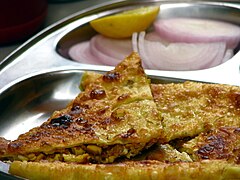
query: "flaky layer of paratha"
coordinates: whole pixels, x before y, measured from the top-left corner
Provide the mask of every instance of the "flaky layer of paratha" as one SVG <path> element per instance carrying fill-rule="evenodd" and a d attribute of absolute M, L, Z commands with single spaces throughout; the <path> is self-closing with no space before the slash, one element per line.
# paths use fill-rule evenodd
<path fill-rule="evenodd" d="M 219 84 L 212 84 L 193 82 L 186 82 L 182 83 L 158 84 L 151 84 L 151 89 L 158 109 L 161 113 L 163 117 L 162 125 L 164 130 L 165 140 L 167 142 L 174 139 L 179 139 L 187 137 L 194 137 L 202 132 L 206 132 L 212 129 L 215 129 L 222 126 L 233 126 L 240 127 L 240 87 L 236 86 L 227 85 Z"/>
<path fill-rule="evenodd" d="M 202 133 L 193 139 L 185 143 L 181 146 L 181 151 L 186 152 L 192 157 L 194 161 L 198 161 L 206 159 L 212 160 L 217 159 L 221 159 L 238 164 L 240 164 L 240 127 L 220 127 L 220 128 L 212 130 L 208 132 Z"/>
<path fill-rule="evenodd" d="M 175 139 L 181 139 L 187 137 L 193 137 L 203 132 L 223 126 L 233 126 L 240 127 L 240 87 L 228 85 L 203 83 L 187 81 L 183 83 L 155 84 L 151 84 L 151 90 L 159 112 L 160 112 L 163 118 L 162 123 L 165 137 L 161 142 L 168 142 Z M 81 83 L 81 87 L 84 89 L 87 85 L 102 75 L 94 72 L 85 72 L 84 77 Z"/>

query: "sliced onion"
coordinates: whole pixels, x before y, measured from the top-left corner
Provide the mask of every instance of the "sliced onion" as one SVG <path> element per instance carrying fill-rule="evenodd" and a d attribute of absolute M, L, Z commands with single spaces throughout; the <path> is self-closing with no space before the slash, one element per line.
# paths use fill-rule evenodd
<path fill-rule="evenodd" d="M 127 56 L 133 51 L 131 38 L 129 39 L 119 40 L 105 37 L 101 35 L 97 35 L 93 37 L 92 37 L 90 41 L 88 41 L 77 44 L 70 48 L 69 52 L 69 56 L 74 60 L 78 61 L 82 63 L 95 64 L 108 65 L 115 66 L 119 63 Z"/>
<path fill-rule="evenodd" d="M 113 66 L 119 63 L 120 61 L 120 60 L 107 55 L 98 50 L 95 45 L 95 42 L 91 40 L 90 43 L 90 51 L 94 56 L 98 58 L 100 64 L 109 65 Z"/>
<path fill-rule="evenodd" d="M 92 54 L 90 51 L 90 42 L 88 41 L 84 41 L 86 42 L 83 42 L 76 44 L 70 48 L 68 53 L 69 55 L 72 59 L 81 63 L 92 64 L 96 64 L 94 65 L 100 64 L 98 59 L 94 56 Z"/>
<path fill-rule="evenodd" d="M 222 62 L 223 63 L 227 61 L 233 57 L 234 53 L 233 49 L 227 49 L 226 51 L 223 59 Z"/>
<path fill-rule="evenodd" d="M 234 49 L 238 44 L 240 40 L 240 27 L 229 23 L 212 20 L 201 19 L 181 18 L 173 18 L 171 19 L 159 19 L 154 23 L 154 27 L 157 33 L 163 38 L 171 42 L 201 43 L 212 42 L 226 42 L 228 48 Z"/>
<path fill-rule="evenodd" d="M 159 41 L 151 41 L 144 39 L 145 35 L 145 32 L 141 32 L 139 36 L 139 52 L 141 57 L 145 63 L 149 65 L 151 69 L 168 70 L 195 70 L 207 68 L 215 66 L 221 63 L 226 49 L 226 44 L 222 42 L 220 43 L 172 43 L 167 46 Z"/>
<path fill-rule="evenodd" d="M 137 44 L 138 38 L 138 33 L 134 32 L 136 33 L 133 33 L 132 38 L 132 48 L 134 52 L 139 52 L 138 47 L 138 42 Z"/>
<path fill-rule="evenodd" d="M 90 41 L 90 50 L 93 55 L 98 58 L 98 59 L 102 64 L 106 65 L 110 65 L 115 66 L 133 51 L 132 48 L 132 44 L 131 39 L 120 40 L 116 39 L 108 38 L 101 35 L 95 35 Z"/>
<path fill-rule="evenodd" d="M 157 32 L 150 32 L 145 34 L 145 39 L 151 41 L 158 41 L 164 44 L 165 45 L 169 45 L 170 42 L 165 40 L 166 39 L 161 38 Z"/>
<path fill-rule="evenodd" d="M 132 34 L 132 47 L 134 52 L 138 52 L 139 54 L 138 41 L 138 32 L 137 34 L 136 32 Z M 144 68 L 149 68 L 149 67 L 146 62 L 142 61 L 141 61 L 143 69 Z"/>
<path fill-rule="evenodd" d="M 144 47 L 145 47 L 144 44 L 145 43 L 144 40 L 145 32 L 140 32 L 138 42 L 139 54 L 142 60 L 143 65 L 144 63 L 144 68 L 151 69 L 155 69 L 153 68 L 154 66 L 152 63 L 152 62 L 146 53 Z"/>

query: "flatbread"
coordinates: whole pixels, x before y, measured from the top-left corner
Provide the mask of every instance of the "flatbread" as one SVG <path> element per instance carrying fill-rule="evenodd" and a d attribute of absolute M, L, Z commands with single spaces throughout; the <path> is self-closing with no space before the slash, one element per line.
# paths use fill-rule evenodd
<path fill-rule="evenodd" d="M 19 136 L 17 140 L 10 142 L 6 151 L 1 157 L 7 159 L 19 160 L 36 161 L 42 160 L 86 163 L 90 162 L 105 163 L 113 162 L 117 158 L 122 156 L 129 158 L 136 155 L 144 149 L 149 147 L 157 141 L 162 135 L 161 117 L 154 102 L 150 87 L 150 82 L 146 76 L 142 67 L 140 59 L 137 53 L 133 53 L 119 64 L 115 69 L 98 78 L 87 86 L 66 108 L 59 111 L 54 112 L 50 118 L 40 126 L 32 129 L 28 132 Z"/>
<path fill-rule="evenodd" d="M 79 180 L 77 179 L 86 180 L 93 179 L 102 180 L 106 179 L 113 180 L 130 180 L 134 179 L 151 180 L 162 180 L 166 179 L 183 180 L 194 180 L 196 179 L 201 180 L 212 179 L 210 180 L 229 179 L 240 179 L 240 165 L 230 164 L 225 161 L 212 160 L 212 161 L 193 162 L 187 163 L 183 162 L 175 163 L 165 163 L 157 161 L 133 161 L 114 164 L 70 164 L 58 162 L 53 163 L 45 162 L 23 162 L 17 161 L 13 162 L 10 168 L 10 173 L 15 175 L 30 179 L 41 180 L 41 179 L 62 180 L 68 179 L 69 180 Z"/>

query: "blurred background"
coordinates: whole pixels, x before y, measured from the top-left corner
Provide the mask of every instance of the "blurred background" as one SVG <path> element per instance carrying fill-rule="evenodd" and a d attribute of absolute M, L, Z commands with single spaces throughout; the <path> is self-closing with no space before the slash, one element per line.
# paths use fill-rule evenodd
<path fill-rule="evenodd" d="M 8 55 L 27 40 L 48 26 L 53 24 L 61 19 L 79 11 L 98 4 L 105 2 L 107 0 L 10 0 L 6 1 L 1 1 L 0 8 L 0 61 L 4 59 Z"/>

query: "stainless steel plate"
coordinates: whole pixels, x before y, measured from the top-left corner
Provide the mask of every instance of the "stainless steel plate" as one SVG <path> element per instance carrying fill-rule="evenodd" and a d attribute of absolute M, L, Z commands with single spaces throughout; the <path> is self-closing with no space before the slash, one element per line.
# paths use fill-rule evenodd
<path fill-rule="evenodd" d="M 87 9 L 64 19 L 43 31 L 31 39 L 10 55 L 0 64 L 0 135 L 11 140 L 17 138 L 18 135 L 25 132 L 31 128 L 40 124 L 49 117 L 52 112 L 63 107 L 80 92 L 78 87 L 82 74 L 84 70 L 94 70 L 98 72 L 103 72 L 114 68 L 109 66 L 99 66 L 77 63 L 69 59 L 67 52 L 70 46 L 77 42 L 88 39 L 95 33 L 90 27 L 88 22 L 99 17 L 115 13 L 124 10 L 146 5 L 157 5 L 161 6 L 161 18 L 180 16 L 200 17 L 223 20 L 240 25 L 240 14 L 239 5 L 235 4 L 231 4 L 223 1 L 219 2 L 211 1 L 182 1 L 142 0 L 124 1 L 109 1 L 104 4 Z M 219 66 L 207 70 L 191 71 L 166 71 L 146 70 L 146 72 L 152 79 L 152 81 L 164 83 L 169 82 L 181 82 L 185 80 L 191 80 L 240 85 L 240 75 L 239 71 L 240 59 L 240 52 L 237 52 L 233 58 L 227 62 Z M 0 177 L 6 177 L 0 172 Z M 0 171 L 2 170 L 0 165 Z"/>

